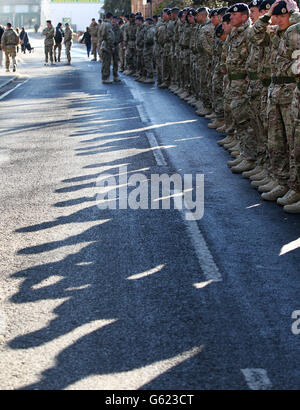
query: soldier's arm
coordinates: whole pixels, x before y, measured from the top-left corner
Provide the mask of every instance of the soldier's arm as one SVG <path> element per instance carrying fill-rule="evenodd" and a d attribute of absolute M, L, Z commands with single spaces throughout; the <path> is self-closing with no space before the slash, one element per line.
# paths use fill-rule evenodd
<path fill-rule="evenodd" d="M 204 34 L 203 37 L 202 46 L 206 53 L 210 55 L 211 56 L 213 56 L 213 51 L 214 35 L 213 31 L 210 29 L 203 29 L 205 30 L 203 34 Z"/>

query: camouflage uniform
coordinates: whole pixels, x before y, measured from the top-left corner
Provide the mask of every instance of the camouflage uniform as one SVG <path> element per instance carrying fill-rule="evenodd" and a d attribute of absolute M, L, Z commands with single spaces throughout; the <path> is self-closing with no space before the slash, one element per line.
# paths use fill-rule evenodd
<path fill-rule="evenodd" d="M 192 25 L 187 22 L 184 24 L 184 28 L 181 39 L 182 56 L 183 68 L 183 86 L 182 88 L 189 92 L 190 92 L 191 79 L 190 76 L 190 56 L 191 52 L 190 47 L 191 36 L 193 31 L 193 25 Z"/>
<path fill-rule="evenodd" d="M 91 36 L 92 49 L 91 53 L 94 57 L 95 60 L 97 60 L 97 51 L 98 37 L 99 25 L 95 22 L 96 23 L 91 23 L 89 27 L 89 32 Z"/>
<path fill-rule="evenodd" d="M 231 39 L 231 35 L 228 35 L 223 45 L 221 59 L 221 67 L 222 71 L 225 71 L 223 78 L 223 94 L 224 98 L 223 101 L 224 115 L 225 127 L 226 127 L 225 131 L 227 135 L 233 137 L 235 129 L 234 126 L 234 122 L 232 113 L 231 108 L 231 98 L 229 90 L 230 83 L 226 67 L 226 61 L 229 47 Z"/>
<path fill-rule="evenodd" d="M 154 77 L 154 72 L 153 61 L 154 57 L 153 53 L 154 49 L 155 31 L 155 27 L 152 25 L 148 25 L 150 26 L 146 27 L 144 38 L 144 46 L 143 53 L 146 78 L 152 80 Z"/>
<path fill-rule="evenodd" d="M 196 38 L 198 29 L 198 25 L 196 22 L 192 27 L 192 31 L 190 39 L 190 52 L 191 50 L 190 57 L 190 74 L 191 82 L 190 91 L 191 95 L 195 96 L 196 98 L 197 92 L 197 86 L 196 82 L 197 74 L 197 55 Z"/>
<path fill-rule="evenodd" d="M 199 25 L 196 35 L 197 48 L 197 52 L 198 56 L 197 59 L 198 63 L 197 66 L 199 90 L 199 96 L 205 107 L 211 107 L 209 83 L 207 82 L 208 71 L 210 68 L 209 60 L 212 55 L 212 50 L 211 46 L 208 46 L 209 42 L 206 38 L 208 32 L 210 34 L 210 26 L 212 25 L 208 17 L 203 24 Z"/>
<path fill-rule="evenodd" d="M 122 41 L 119 48 L 119 68 L 122 73 L 125 69 L 125 55 L 124 38 L 124 34 L 125 24 L 123 24 L 120 28 L 121 35 L 122 37 Z"/>
<path fill-rule="evenodd" d="M 69 27 L 65 29 L 64 41 L 68 63 L 71 63 L 71 49 L 73 41 L 73 30 Z"/>
<path fill-rule="evenodd" d="M 6 29 L 3 34 L 1 40 L 1 47 L 5 54 L 6 59 L 5 63 L 6 65 L 6 69 L 9 70 L 10 66 L 10 58 L 11 56 L 13 62 L 14 70 L 16 69 L 16 48 L 19 43 L 19 37 L 15 31 L 11 28 L 10 29 Z"/>
<path fill-rule="evenodd" d="M 105 20 L 101 25 L 99 32 L 99 37 L 101 41 L 102 66 L 102 80 L 104 81 L 109 79 L 110 75 L 110 67 L 112 60 L 115 38 L 112 26 L 110 22 Z"/>
<path fill-rule="evenodd" d="M 142 23 L 142 25 L 137 27 L 136 36 L 136 70 L 137 74 L 140 78 L 145 76 L 144 62 L 144 58 L 143 54 L 144 50 L 144 43 L 145 27 Z"/>
<path fill-rule="evenodd" d="M 136 36 L 137 26 L 134 22 L 130 22 L 125 26 L 124 33 L 124 39 L 126 47 L 126 64 L 129 70 L 133 72 L 135 72 L 136 66 Z"/>
<path fill-rule="evenodd" d="M 173 45 L 174 55 L 172 64 L 174 68 L 173 69 L 173 74 L 172 81 L 175 85 L 179 86 L 180 82 L 180 62 L 181 64 L 180 55 L 181 51 L 179 42 L 180 38 L 180 33 L 182 24 L 179 18 L 178 18 L 175 25 L 174 26 L 174 30 Z"/>
<path fill-rule="evenodd" d="M 231 33 L 226 62 L 226 67 L 228 75 L 229 83 L 228 87 L 229 97 L 231 99 L 230 106 L 234 122 L 234 126 L 236 133 L 241 145 L 241 155 L 248 161 L 255 161 L 255 151 L 256 153 L 254 134 L 250 121 L 248 104 L 247 91 L 248 84 L 246 80 L 246 62 L 248 58 L 250 50 L 249 36 L 250 24 L 249 18 L 242 26 L 233 29 Z"/>
<path fill-rule="evenodd" d="M 53 63 L 54 45 L 54 40 L 55 30 L 53 26 L 51 25 L 50 27 L 46 27 L 43 31 L 42 33 L 45 38 L 44 45 L 45 43 L 45 62 L 48 63 L 50 56 L 50 60 L 52 64 Z"/>
<path fill-rule="evenodd" d="M 123 41 L 123 34 L 121 29 L 119 25 L 117 24 L 113 24 L 112 27 L 114 34 L 114 45 L 112 57 L 113 67 L 113 76 L 115 79 L 118 78 L 119 59 L 120 51 L 120 45 Z"/>
<path fill-rule="evenodd" d="M 171 82 L 172 70 L 172 57 L 173 59 L 172 50 L 173 45 L 174 27 L 174 22 L 175 21 L 171 20 L 166 23 L 165 28 L 165 38 L 164 45 L 163 72 L 163 80 L 166 85 L 169 86 Z"/>
<path fill-rule="evenodd" d="M 184 23 L 180 22 L 178 26 L 178 32 L 177 37 L 178 35 L 177 54 L 178 67 L 177 76 L 178 85 L 182 90 L 184 87 L 184 63 L 183 59 L 184 55 L 183 42 L 183 38 L 185 26 L 188 23 L 182 22 Z"/>
<path fill-rule="evenodd" d="M 270 34 L 270 61 L 272 77 L 272 82 L 269 88 L 268 95 L 267 111 L 268 123 L 268 150 L 270 157 L 270 162 L 269 175 L 281 186 L 293 185 L 292 181 L 295 180 L 295 170 L 292 145 L 293 137 L 293 117 L 291 107 L 293 97 L 293 93 L 296 85 L 295 80 L 291 73 L 284 63 L 285 55 L 284 35 L 287 30 L 280 30 L 278 27 L 275 32 Z M 256 26 L 256 31 L 260 30 L 262 33 L 266 33 L 269 25 L 270 17 L 266 15 L 257 19 Z"/>
<path fill-rule="evenodd" d="M 212 82 L 212 104 L 213 110 L 219 120 L 224 118 L 224 104 L 223 85 L 222 58 L 222 54 L 224 42 L 216 38 L 216 43 L 213 61 Z"/>
<path fill-rule="evenodd" d="M 154 53 L 156 64 L 157 75 L 157 79 L 158 85 L 162 84 L 163 80 L 163 60 L 162 56 L 164 44 L 164 27 L 163 27 L 165 23 L 160 20 L 156 25 L 155 28 L 155 40 Z"/>

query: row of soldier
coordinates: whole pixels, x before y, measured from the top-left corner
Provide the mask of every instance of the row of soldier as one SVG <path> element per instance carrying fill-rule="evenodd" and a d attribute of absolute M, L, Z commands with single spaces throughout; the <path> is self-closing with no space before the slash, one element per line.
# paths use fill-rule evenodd
<path fill-rule="evenodd" d="M 158 87 L 167 88 L 196 108 L 196 113 L 211 120 L 209 127 L 227 135 L 219 143 L 230 152 L 234 159 L 228 163 L 233 173 L 240 173 L 251 180 L 251 185 L 257 188 L 264 200 L 275 201 L 290 213 L 300 213 L 300 116 L 299 111 L 300 89 L 299 63 L 300 47 L 300 14 L 296 3 L 292 0 L 253 0 L 250 4 L 238 3 L 228 8 L 210 10 L 205 7 L 197 9 L 164 9 L 161 17 L 145 20 L 139 15 L 130 15 L 122 30 L 123 34 L 120 42 L 125 48 L 125 74 L 135 76 L 137 81 L 154 82 L 153 67 L 156 67 Z M 113 16 L 109 13 L 105 22 L 101 26 L 99 40 L 105 55 L 102 74 L 104 82 L 109 82 L 110 52 L 117 52 L 112 28 Z M 149 46 L 147 33 L 151 31 Z"/>

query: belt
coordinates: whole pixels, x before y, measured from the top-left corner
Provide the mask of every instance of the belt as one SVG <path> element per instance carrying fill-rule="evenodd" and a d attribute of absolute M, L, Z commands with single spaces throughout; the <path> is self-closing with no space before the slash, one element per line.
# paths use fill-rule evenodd
<path fill-rule="evenodd" d="M 250 80 L 258 80 L 258 78 L 259 78 L 257 73 L 254 72 L 250 73 L 248 72 L 247 74 Z"/>
<path fill-rule="evenodd" d="M 228 77 L 230 81 L 235 80 L 243 80 L 245 79 L 247 74 L 245 73 L 228 73 Z"/>
<path fill-rule="evenodd" d="M 279 85 L 284 84 L 289 84 L 296 83 L 296 79 L 292 77 L 272 77 L 272 83 L 275 84 Z"/>
<path fill-rule="evenodd" d="M 269 87 L 271 83 L 271 79 L 270 78 L 266 78 L 261 80 L 263 86 L 265 87 Z"/>

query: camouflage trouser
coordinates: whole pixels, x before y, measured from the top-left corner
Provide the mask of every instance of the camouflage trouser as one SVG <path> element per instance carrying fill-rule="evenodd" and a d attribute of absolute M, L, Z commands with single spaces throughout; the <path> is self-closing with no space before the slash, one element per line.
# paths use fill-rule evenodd
<path fill-rule="evenodd" d="M 212 108 L 218 119 L 223 119 L 224 117 L 224 105 L 223 84 L 223 75 L 218 68 L 213 72 L 212 79 Z"/>
<path fill-rule="evenodd" d="M 16 66 L 16 46 L 6 46 L 5 49 L 5 56 L 6 60 L 5 61 L 6 69 L 9 69 L 10 67 L 10 59 L 11 57 L 14 66 Z"/>
<path fill-rule="evenodd" d="M 275 179 L 280 185 L 288 186 L 294 190 L 296 178 L 296 174 L 294 154 L 294 120 L 292 110 L 292 98 L 295 87 L 294 84 L 271 86 L 269 89 L 269 94 L 267 110 L 268 120 L 268 149 L 270 157 L 270 168 L 269 170 L 271 177 Z"/>
<path fill-rule="evenodd" d="M 225 121 L 226 131 L 227 136 L 233 136 L 235 131 L 233 118 L 231 108 L 231 100 L 229 92 L 229 87 L 230 83 L 227 75 L 224 75 L 223 82 L 223 94 L 224 98 L 223 102 L 224 108 L 224 119 Z"/>
<path fill-rule="evenodd" d="M 54 54 L 55 60 L 57 59 L 60 63 L 62 48 L 62 43 L 55 43 L 54 48 Z M 56 54 L 56 50 L 58 50 L 58 53 L 56 57 Z"/>
<path fill-rule="evenodd" d="M 265 132 L 261 110 L 261 106 L 262 86 L 261 82 L 258 78 L 257 80 L 250 80 L 249 83 L 247 92 L 248 100 L 249 117 L 251 121 L 251 126 L 254 131 L 254 136 L 256 140 L 256 152 L 255 154 L 258 165 L 262 165 L 265 161 L 266 153 L 266 142 L 267 138 Z"/>
<path fill-rule="evenodd" d="M 149 49 L 144 50 L 144 65 L 147 79 L 148 78 L 153 79 L 154 75 L 153 58 L 153 48 L 149 48 Z"/>
<path fill-rule="evenodd" d="M 163 59 L 162 57 L 163 65 L 163 82 L 167 84 L 168 85 L 170 84 L 171 76 L 171 63 L 170 52 L 169 48 L 165 48 L 163 51 Z"/>
<path fill-rule="evenodd" d="M 112 55 L 113 73 L 113 77 L 116 78 L 118 77 L 119 59 L 119 55 L 120 49 L 118 44 L 114 49 Z"/>
<path fill-rule="evenodd" d="M 252 127 L 249 115 L 249 104 L 247 96 L 247 84 L 246 80 L 233 80 L 229 82 L 228 92 L 230 100 L 231 98 L 230 107 L 234 123 L 234 127 L 238 138 L 240 142 L 241 149 L 241 153 L 246 160 L 255 161 L 256 159 L 256 140 L 254 136 L 254 132 Z"/>
<path fill-rule="evenodd" d="M 65 45 L 67 59 L 70 64 L 71 61 L 71 52 L 72 42 L 66 42 Z"/>
<path fill-rule="evenodd" d="M 94 57 L 94 59 L 97 59 L 97 50 L 98 40 L 96 36 L 96 38 L 92 37 L 91 40 L 92 45 L 92 49 L 91 53 Z"/>
<path fill-rule="evenodd" d="M 127 47 L 126 52 L 126 64 L 128 69 L 134 71 L 135 71 L 136 67 L 136 52 L 135 48 L 131 47 Z"/>
<path fill-rule="evenodd" d="M 183 75 L 183 87 L 186 91 L 190 91 L 190 50 L 188 49 L 183 49 L 182 53 Z"/>
<path fill-rule="evenodd" d="M 295 174 L 296 178 L 293 184 L 292 177 L 290 187 L 296 191 L 300 192 L 300 113 L 299 109 L 300 103 L 300 84 L 298 89 L 298 87 L 294 90 L 294 95 L 292 103 L 292 112 L 294 120 L 293 139 L 294 152 L 295 170 Z"/>
<path fill-rule="evenodd" d="M 143 49 L 137 49 L 136 52 L 136 71 L 139 76 L 144 76 L 144 62 Z"/>
<path fill-rule="evenodd" d="M 199 57 L 199 67 L 200 87 L 200 96 L 201 100 L 206 108 L 210 108 L 211 107 L 210 94 L 209 85 L 207 79 L 207 73 L 209 69 L 209 63 L 206 59 L 205 60 L 206 56 L 201 54 Z"/>
<path fill-rule="evenodd" d="M 102 80 L 106 80 L 109 79 L 110 75 L 110 68 L 112 60 L 112 52 L 111 50 L 103 49 L 102 52 Z"/>
<path fill-rule="evenodd" d="M 191 95 L 196 96 L 197 92 L 196 91 L 196 56 L 195 54 L 191 52 L 190 57 L 190 80 L 191 78 L 190 85 L 190 91 Z"/>
<path fill-rule="evenodd" d="M 51 45 L 45 45 L 45 62 L 48 63 L 49 61 L 49 57 L 52 64 L 54 60 L 53 59 L 54 49 L 53 45 L 49 46 Z"/>
<path fill-rule="evenodd" d="M 175 49 L 174 68 L 174 76 L 173 83 L 177 85 L 178 87 L 180 84 L 180 54 L 181 52 L 179 44 Z"/>
<path fill-rule="evenodd" d="M 162 52 L 161 48 L 156 47 L 155 50 L 155 59 L 157 76 L 157 80 L 158 84 L 161 84 L 163 81 L 163 71 L 162 56 Z"/>
<path fill-rule="evenodd" d="M 119 69 L 123 71 L 125 70 L 125 50 L 122 44 L 121 45 L 119 52 Z"/>
<path fill-rule="evenodd" d="M 0 45 L 0 67 L 2 67 L 3 59 L 3 52 Z"/>
<path fill-rule="evenodd" d="M 97 45 L 97 50 L 100 62 L 101 60 L 102 62 L 102 56 L 101 43 L 98 42 Z"/>

